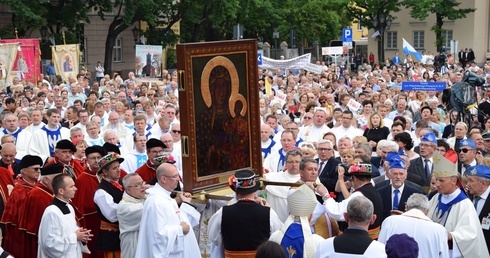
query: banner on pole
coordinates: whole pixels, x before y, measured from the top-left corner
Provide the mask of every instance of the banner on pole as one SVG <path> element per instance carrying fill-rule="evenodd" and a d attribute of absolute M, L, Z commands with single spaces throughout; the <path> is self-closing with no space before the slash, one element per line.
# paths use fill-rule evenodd
<path fill-rule="evenodd" d="M 6 84 L 10 85 L 12 79 L 15 77 L 19 78 L 20 80 L 25 79 L 25 80 L 34 84 L 40 79 L 41 70 L 40 57 L 40 52 L 39 39 L 35 38 L 31 38 L 29 39 L 4 39 L 0 40 L 0 44 L 17 44 L 18 47 L 13 65 L 10 70 L 10 76 L 9 80 Z"/>
<path fill-rule="evenodd" d="M 51 46 L 52 50 L 52 58 L 54 63 L 56 74 L 61 76 L 63 80 L 68 81 L 69 76 L 75 79 L 79 72 L 79 65 L 80 55 L 79 44 L 72 44 L 68 45 L 63 45 Z"/>
<path fill-rule="evenodd" d="M 135 66 L 136 76 L 144 77 L 148 76 L 149 77 L 157 77 L 161 76 L 162 49 L 162 46 L 154 45 L 136 45 L 136 49 Z"/>
<path fill-rule="evenodd" d="M 284 60 L 277 60 L 269 58 L 263 56 L 262 59 L 262 65 L 259 67 L 266 69 L 293 69 L 295 68 L 300 69 L 304 69 L 311 61 L 311 53 L 309 53 L 295 58 Z"/>
<path fill-rule="evenodd" d="M 0 44 L 0 90 L 5 90 L 7 86 L 10 86 L 12 82 L 11 77 L 11 71 L 14 64 L 15 59 L 18 49 L 18 44 Z"/>

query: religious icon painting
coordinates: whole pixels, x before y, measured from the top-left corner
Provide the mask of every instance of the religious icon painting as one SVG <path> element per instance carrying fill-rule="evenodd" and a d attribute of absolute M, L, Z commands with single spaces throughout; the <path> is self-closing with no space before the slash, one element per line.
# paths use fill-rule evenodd
<path fill-rule="evenodd" d="M 229 41 L 205 43 L 194 43 L 177 45 L 177 55 L 178 61 L 180 114 L 182 137 L 182 157 L 185 191 L 193 191 L 218 187 L 226 184 L 227 178 L 239 169 L 250 168 L 259 174 L 261 170 L 260 135 L 260 126 L 258 98 L 258 91 L 257 44 L 255 40 L 241 40 L 239 41 Z"/>

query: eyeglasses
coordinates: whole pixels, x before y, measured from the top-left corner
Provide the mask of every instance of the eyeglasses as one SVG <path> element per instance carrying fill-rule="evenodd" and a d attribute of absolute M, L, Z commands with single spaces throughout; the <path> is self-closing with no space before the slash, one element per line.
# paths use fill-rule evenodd
<path fill-rule="evenodd" d="M 318 151 L 330 151 L 333 149 L 329 148 L 318 148 Z"/>
<path fill-rule="evenodd" d="M 179 130 L 173 130 L 171 131 L 175 134 L 181 134 L 181 131 Z"/>
<path fill-rule="evenodd" d="M 310 120 L 308 119 L 312 119 L 312 117 L 308 117 L 306 116 L 302 119 Z"/>
<path fill-rule="evenodd" d="M 154 155 L 160 154 L 164 152 L 163 148 L 162 150 L 153 150 L 149 152 L 152 154 L 156 154 Z"/>
<path fill-rule="evenodd" d="M 462 153 L 467 153 L 472 150 L 474 149 L 472 149 L 463 148 L 456 151 L 458 153 L 464 152 Z"/>
<path fill-rule="evenodd" d="M 175 179 L 179 178 L 179 177 L 178 173 L 177 175 L 172 176 L 162 175 L 165 177 Z"/>
<path fill-rule="evenodd" d="M 127 188 L 135 187 L 139 187 L 147 185 L 146 184 L 146 182 L 144 181 L 137 183 L 133 185 L 128 185 Z"/>
<path fill-rule="evenodd" d="M 328 102 L 324 101 L 320 101 L 320 104 L 326 104 Z"/>

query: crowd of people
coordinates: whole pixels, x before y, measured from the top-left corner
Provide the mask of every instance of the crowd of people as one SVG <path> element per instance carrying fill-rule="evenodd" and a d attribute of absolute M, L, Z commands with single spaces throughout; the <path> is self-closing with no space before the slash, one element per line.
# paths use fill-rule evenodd
<path fill-rule="evenodd" d="M 385 64 L 361 64 L 353 70 L 342 64 L 336 66 L 318 62 L 324 71 L 319 75 L 300 69 L 259 69 L 258 87 L 259 107 L 261 119 L 260 132 L 264 180 L 282 183 L 260 189 L 255 173 L 246 169 L 238 170 L 228 183 L 235 192 L 235 198 L 211 217 L 207 225 L 212 257 L 275 257 L 329 257 L 335 254 L 368 255 L 372 257 L 401 257 L 399 252 L 421 257 L 489 257 L 490 225 L 488 197 L 490 181 L 490 87 L 490 63 L 479 65 L 467 59 L 463 65 L 448 57 L 444 68 L 406 58 L 402 59 L 397 55 Z M 193 229 L 201 223 L 200 214 L 202 207 L 194 207 L 190 193 L 182 193 L 182 163 L 178 84 L 177 74 L 164 71 L 160 82 L 144 83 L 130 72 L 127 78 L 106 75 L 99 62 L 93 76 L 83 69 L 78 76 L 65 82 L 52 74 L 33 85 L 15 78 L 9 89 L 0 93 L 2 101 L 0 139 L 0 208 L 4 256 L 21 257 L 202 257 L 198 239 Z M 485 79 L 487 84 L 476 88 L 475 106 L 467 112 L 474 115 L 469 123 L 448 102 L 451 86 L 460 83 L 466 70 Z M 446 82 L 447 88 L 444 92 L 403 90 L 402 83 L 407 81 Z"/>

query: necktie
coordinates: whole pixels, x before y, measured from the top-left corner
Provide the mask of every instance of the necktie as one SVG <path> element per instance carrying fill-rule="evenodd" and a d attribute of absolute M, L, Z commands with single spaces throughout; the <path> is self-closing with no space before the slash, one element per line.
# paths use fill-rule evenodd
<path fill-rule="evenodd" d="M 324 162 L 322 162 L 324 161 L 320 162 L 320 165 L 318 169 L 318 173 L 321 173 L 323 168 Z"/>
<path fill-rule="evenodd" d="M 398 198 L 399 192 L 399 190 L 397 189 L 394 190 L 393 205 L 393 210 L 398 210 L 399 202 Z"/>
<path fill-rule="evenodd" d="M 465 164 L 463 164 L 464 170 L 463 175 L 466 175 L 466 170 L 468 169 L 469 165 Z"/>
<path fill-rule="evenodd" d="M 70 165 L 65 165 L 64 168 L 66 173 L 70 175 L 71 177 L 75 179 L 76 177 L 76 176 L 73 169 Z"/>
<path fill-rule="evenodd" d="M 427 181 L 430 182 L 431 175 L 431 171 L 430 162 L 429 164 L 430 160 L 429 159 L 425 159 L 425 170 Z"/>
<path fill-rule="evenodd" d="M 482 199 L 480 196 L 475 196 L 474 199 L 474 206 L 477 211 L 478 202 Z"/>

